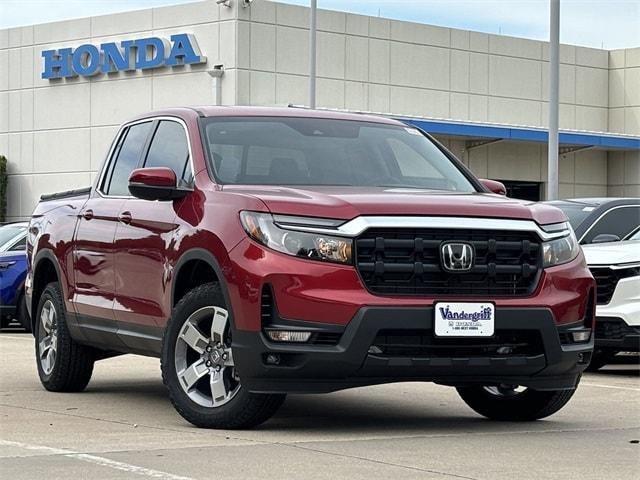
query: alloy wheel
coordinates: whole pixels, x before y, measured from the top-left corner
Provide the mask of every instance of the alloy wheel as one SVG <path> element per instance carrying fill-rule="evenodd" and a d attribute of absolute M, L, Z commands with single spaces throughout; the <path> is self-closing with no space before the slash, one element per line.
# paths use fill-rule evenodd
<path fill-rule="evenodd" d="M 191 400 L 203 407 L 219 407 L 229 402 L 237 394 L 241 387 L 239 379 L 236 373 L 231 346 L 231 338 L 227 310 L 220 307 L 211 306 L 199 309 L 189 316 L 179 331 L 175 347 L 175 368 L 178 380 L 183 390 Z"/>
<path fill-rule="evenodd" d="M 51 300 L 47 300 L 43 306 L 40 315 L 40 319 L 41 327 L 39 331 L 39 360 L 43 371 L 45 375 L 50 375 L 54 368 L 57 355 L 58 342 L 57 335 L 57 313 L 54 305 Z"/>

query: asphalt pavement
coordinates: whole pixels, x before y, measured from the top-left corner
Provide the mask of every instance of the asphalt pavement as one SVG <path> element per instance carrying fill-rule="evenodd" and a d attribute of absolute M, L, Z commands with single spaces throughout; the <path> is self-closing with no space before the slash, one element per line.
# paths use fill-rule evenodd
<path fill-rule="evenodd" d="M 33 338 L 27 334 L 12 331 L 0 333 L 0 478 L 5 479 L 127 479 L 292 479 L 523 479 L 640 479 L 640 369 L 635 361 L 609 366 L 597 373 L 585 374 L 574 398 L 563 410 L 548 419 L 531 423 L 504 423 L 488 421 L 472 412 L 458 397 L 454 389 L 430 384 L 404 383 L 356 389 L 331 394 L 289 396 L 280 413 L 263 425 L 251 431 L 201 430 L 191 426 L 173 410 L 160 377 L 159 360 L 135 356 L 122 356 L 97 363 L 91 383 L 84 393 L 58 394 L 47 392 L 39 384 L 33 353 Z"/>

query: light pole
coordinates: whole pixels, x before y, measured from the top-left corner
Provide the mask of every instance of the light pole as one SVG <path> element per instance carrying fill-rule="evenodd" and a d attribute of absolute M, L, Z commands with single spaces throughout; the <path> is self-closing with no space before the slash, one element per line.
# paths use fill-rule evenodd
<path fill-rule="evenodd" d="M 309 50 L 309 105 L 311 109 L 316 108 L 316 29 L 317 7 L 317 0 L 311 0 L 310 11 L 310 27 Z"/>
<path fill-rule="evenodd" d="M 554 200 L 558 198 L 558 171 L 559 135 L 558 131 L 559 117 L 559 36 L 560 14 L 560 0 L 550 0 L 550 26 L 549 69 L 549 109 L 548 153 L 548 168 L 547 191 L 547 200 Z"/>

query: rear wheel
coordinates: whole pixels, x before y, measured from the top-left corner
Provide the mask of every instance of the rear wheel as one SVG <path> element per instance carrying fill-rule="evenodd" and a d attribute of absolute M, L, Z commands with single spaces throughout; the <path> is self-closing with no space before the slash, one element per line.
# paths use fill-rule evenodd
<path fill-rule="evenodd" d="M 261 394 L 252 393 L 243 388 L 235 367 L 231 345 L 231 329 L 228 312 L 218 284 L 211 283 L 197 287 L 186 294 L 175 307 L 164 337 L 161 361 L 163 380 L 169 391 L 171 402 L 182 417 L 198 427 L 232 429 L 248 428 L 264 422 L 276 412 L 284 400 L 285 395 Z"/>
<path fill-rule="evenodd" d="M 90 380 L 94 364 L 94 353 L 91 348 L 77 343 L 71 338 L 66 321 L 66 314 L 60 286 L 56 281 L 46 286 L 40 298 L 35 314 L 35 345 L 38 373 L 42 384 L 48 391 L 63 392 L 76 392 L 84 390 Z"/>
<path fill-rule="evenodd" d="M 504 421 L 532 421 L 547 417 L 559 411 L 573 396 L 575 389 L 571 390 L 541 391 L 519 386 L 509 385 L 500 385 L 498 386 L 480 386 L 460 387 L 456 388 L 464 402 L 476 412 L 490 419 Z"/>

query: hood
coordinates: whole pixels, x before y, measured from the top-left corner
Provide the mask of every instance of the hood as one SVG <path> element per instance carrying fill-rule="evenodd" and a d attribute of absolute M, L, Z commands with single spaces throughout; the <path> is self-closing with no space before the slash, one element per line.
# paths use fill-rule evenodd
<path fill-rule="evenodd" d="M 614 265 L 628 263 L 640 262 L 640 240 L 630 240 L 608 243 L 583 245 L 582 248 L 589 266 L 602 265 Z"/>
<path fill-rule="evenodd" d="M 297 188 L 268 186 L 224 185 L 224 192 L 249 195 L 260 199 L 273 214 L 308 216 L 349 220 L 361 215 L 458 216 L 501 218 L 533 220 L 540 224 L 558 223 L 566 221 L 565 215 L 557 208 L 549 205 L 507 198 L 499 195 L 486 193 L 465 193 L 399 188 L 369 187 L 303 187 Z"/>

